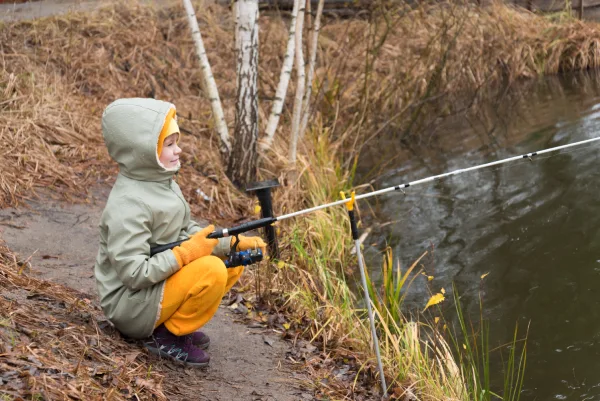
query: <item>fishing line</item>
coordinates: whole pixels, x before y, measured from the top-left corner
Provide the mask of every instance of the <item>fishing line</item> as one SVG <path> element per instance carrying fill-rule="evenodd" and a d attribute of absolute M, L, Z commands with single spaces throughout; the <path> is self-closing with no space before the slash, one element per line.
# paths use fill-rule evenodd
<path fill-rule="evenodd" d="M 554 154 L 546 154 L 535 158 L 531 161 L 527 159 L 523 159 L 523 161 L 517 161 L 510 164 L 493 167 L 488 170 L 491 173 L 502 171 L 502 172 L 517 168 L 517 167 L 532 166 L 532 162 L 538 164 L 543 161 L 559 156 L 580 154 L 589 150 L 595 144 L 589 144 L 580 148 L 566 149 Z M 428 199 L 442 199 L 450 202 L 456 196 L 437 193 L 431 193 L 432 188 L 423 188 L 405 193 L 404 192 L 406 203 L 413 203 L 419 200 Z M 399 211 L 395 217 L 402 217 L 394 221 L 390 221 L 378 224 L 377 227 L 381 228 L 404 220 L 417 210 L 427 208 L 427 206 L 420 207 L 417 205 L 412 205 L 409 210 Z M 504 175 L 499 180 L 499 188 L 509 185 L 515 182 L 522 181 L 524 177 L 520 176 L 511 177 L 510 175 Z M 500 205 L 495 206 L 493 209 L 510 203 L 510 199 Z M 453 177 L 451 176 L 440 179 L 439 181 L 443 182 Z M 480 179 L 486 181 L 485 176 Z M 464 189 L 468 189 L 467 184 Z M 467 199 L 461 199 L 462 202 Z"/>
<path fill-rule="evenodd" d="M 490 164 L 499 164 L 484 171 L 492 172 L 505 171 L 533 163 L 564 155 L 571 155 L 585 152 L 594 145 L 589 144 L 581 148 L 571 149 L 567 148 L 588 142 L 600 140 L 600 137 L 547 149 L 542 151 L 534 152 L 521 156 L 511 157 L 495 162 L 481 164 L 470 168 L 454 170 L 453 172 L 440 174 L 432 177 L 441 177 L 430 181 L 438 181 L 442 182 L 459 174 L 468 170 L 473 171 L 478 170 Z M 420 191 L 412 191 L 409 193 L 403 191 L 406 196 L 413 196 L 422 197 L 428 195 L 424 193 L 429 189 L 425 189 Z M 544 154 L 559 150 L 561 152 L 554 154 Z M 514 160 L 512 164 L 502 165 L 501 162 L 507 163 Z M 401 186 L 402 190 L 406 184 L 400 184 L 393 187 Z M 366 196 L 363 195 L 359 195 L 355 198 L 360 199 Z M 534 155 L 526 159 L 525 155 Z M 504 177 L 504 180 L 513 180 L 510 178 Z M 416 182 L 425 182 L 425 178 Z M 365 195 L 375 196 L 370 193 Z M 416 184 L 410 183 L 412 186 Z"/>

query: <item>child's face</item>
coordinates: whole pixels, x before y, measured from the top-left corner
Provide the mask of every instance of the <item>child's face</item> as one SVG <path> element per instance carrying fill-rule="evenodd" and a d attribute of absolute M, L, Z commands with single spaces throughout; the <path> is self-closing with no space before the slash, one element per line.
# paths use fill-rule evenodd
<path fill-rule="evenodd" d="M 182 152 L 181 148 L 177 145 L 178 133 L 174 133 L 166 138 L 164 141 L 161 153 L 159 159 L 163 166 L 168 169 L 173 168 L 178 166 L 179 160 L 179 156 Z"/>

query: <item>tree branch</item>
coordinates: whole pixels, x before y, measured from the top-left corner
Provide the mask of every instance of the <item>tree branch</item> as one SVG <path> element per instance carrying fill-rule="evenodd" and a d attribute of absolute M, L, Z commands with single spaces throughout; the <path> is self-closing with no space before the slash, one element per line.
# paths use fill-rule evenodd
<path fill-rule="evenodd" d="M 306 83 L 307 85 L 304 100 L 302 119 L 299 132 L 300 140 L 304 136 L 306 129 L 310 112 L 310 100 L 313 82 L 314 72 L 315 68 L 318 43 L 318 38 L 320 30 L 320 21 L 324 5 L 324 0 L 319 0 L 312 37 L 311 49 L 310 49 L 308 73 L 306 79 Z"/>
<path fill-rule="evenodd" d="M 227 126 L 224 115 L 217 87 L 208 59 L 204 46 L 201 35 L 196 16 L 192 5 L 191 0 L 183 0 L 184 5 L 188 19 L 189 24 L 195 44 L 203 78 L 204 88 L 206 91 L 211 104 L 212 112 L 215 120 L 215 124 L 221 143 L 221 152 L 227 158 L 232 149 Z"/>
<path fill-rule="evenodd" d="M 297 74 L 297 80 L 296 93 L 293 110 L 291 138 L 289 153 L 289 162 L 296 162 L 298 136 L 299 132 L 302 103 L 305 87 L 305 66 L 302 46 L 303 26 L 305 10 L 305 5 L 303 4 L 299 7 L 295 33 L 296 44 L 295 45 L 295 62 Z"/>
<path fill-rule="evenodd" d="M 276 91 L 275 100 L 273 103 L 266 130 L 264 139 L 260 145 L 261 149 L 265 150 L 270 148 L 274 139 L 275 133 L 283 107 L 291 74 L 293 68 L 295 44 L 295 34 L 297 17 L 299 6 L 301 0 L 294 0 L 293 10 L 292 11 L 287 46 L 281 71 L 278 86 Z"/>

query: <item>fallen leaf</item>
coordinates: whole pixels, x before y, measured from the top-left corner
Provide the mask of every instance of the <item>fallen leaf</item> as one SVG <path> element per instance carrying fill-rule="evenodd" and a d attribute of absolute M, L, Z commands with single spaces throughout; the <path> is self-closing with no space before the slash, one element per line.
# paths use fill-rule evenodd
<path fill-rule="evenodd" d="M 58 256 L 48 255 L 44 255 L 43 254 L 42 259 L 46 260 L 49 259 L 59 259 L 59 257 Z"/>
<path fill-rule="evenodd" d="M 265 343 L 272 347 L 275 341 L 271 338 L 264 335 L 263 334 L 263 339 L 264 343 Z"/>
<path fill-rule="evenodd" d="M 133 352 L 126 355 L 125 356 L 125 360 L 127 364 L 131 364 L 137 357 L 140 353 L 141 352 Z"/>
<path fill-rule="evenodd" d="M 141 388 L 147 388 L 151 390 L 155 390 L 158 388 L 157 387 L 156 383 L 152 380 L 147 380 L 136 377 L 135 380 L 136 385 Z"/>
<path fill-rule="evenodd" d="M 431 306 L 441 303 L 445 298 L 443 294 L 441 293 L 439 293 L 432 296 L 427 303 L 423 311 L 423 312 L 429 308 Z"/>
<path fill-rule="evenodd" d="M 439 317 L 435 317 L 434 320 L 435 324 L 437 324 L 439 322 L 440 318 Z"/>
<path fill-rule="evenodd" d="M 441 293 L 444 294 L 446 293 L 444 288 L 441 288 Z"/>
<path fill-rule="evenodd" d="M 490 272 L 486 273 L 482 275 L 481 274 L 481 279 L 484 279 L 489 273 Z"/>
<path fill-rule="evenodd" d="M 428 281 L 432 281 L 434 278 L 434 276 L 427 276 Z"/>

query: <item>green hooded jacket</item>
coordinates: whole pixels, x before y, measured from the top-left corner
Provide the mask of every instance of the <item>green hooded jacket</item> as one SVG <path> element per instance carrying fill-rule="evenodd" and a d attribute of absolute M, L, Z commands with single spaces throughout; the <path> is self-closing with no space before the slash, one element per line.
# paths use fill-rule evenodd
<path fill-rule="evenodd" d="M 173 176 L 180 168 L 166 169 L 160 164 L 157 154 L 157 142 L 169 111 L 174 105 L 167 102 L 151 99 L 132 98 L 116 100 L 105 109 L 102 118 L 102 131 L 109 154 L 119 164 L 119 172 L 100 220 L 100 245 L 95 265 L 95 273 L 101 306 L 105 314 L 121 333 L 129 337 L 140 339 L 150 336 L 160 315 L 165 280 L 180 269 L 173 252 L 169 250 L 150 257 L 150 248 L 186 238 L 203 228 L 190 219 L 190 208 Z M 220 240 L 212 253 L 218 256 L 225 256 L 229 250 L 229 237 Z"/>

